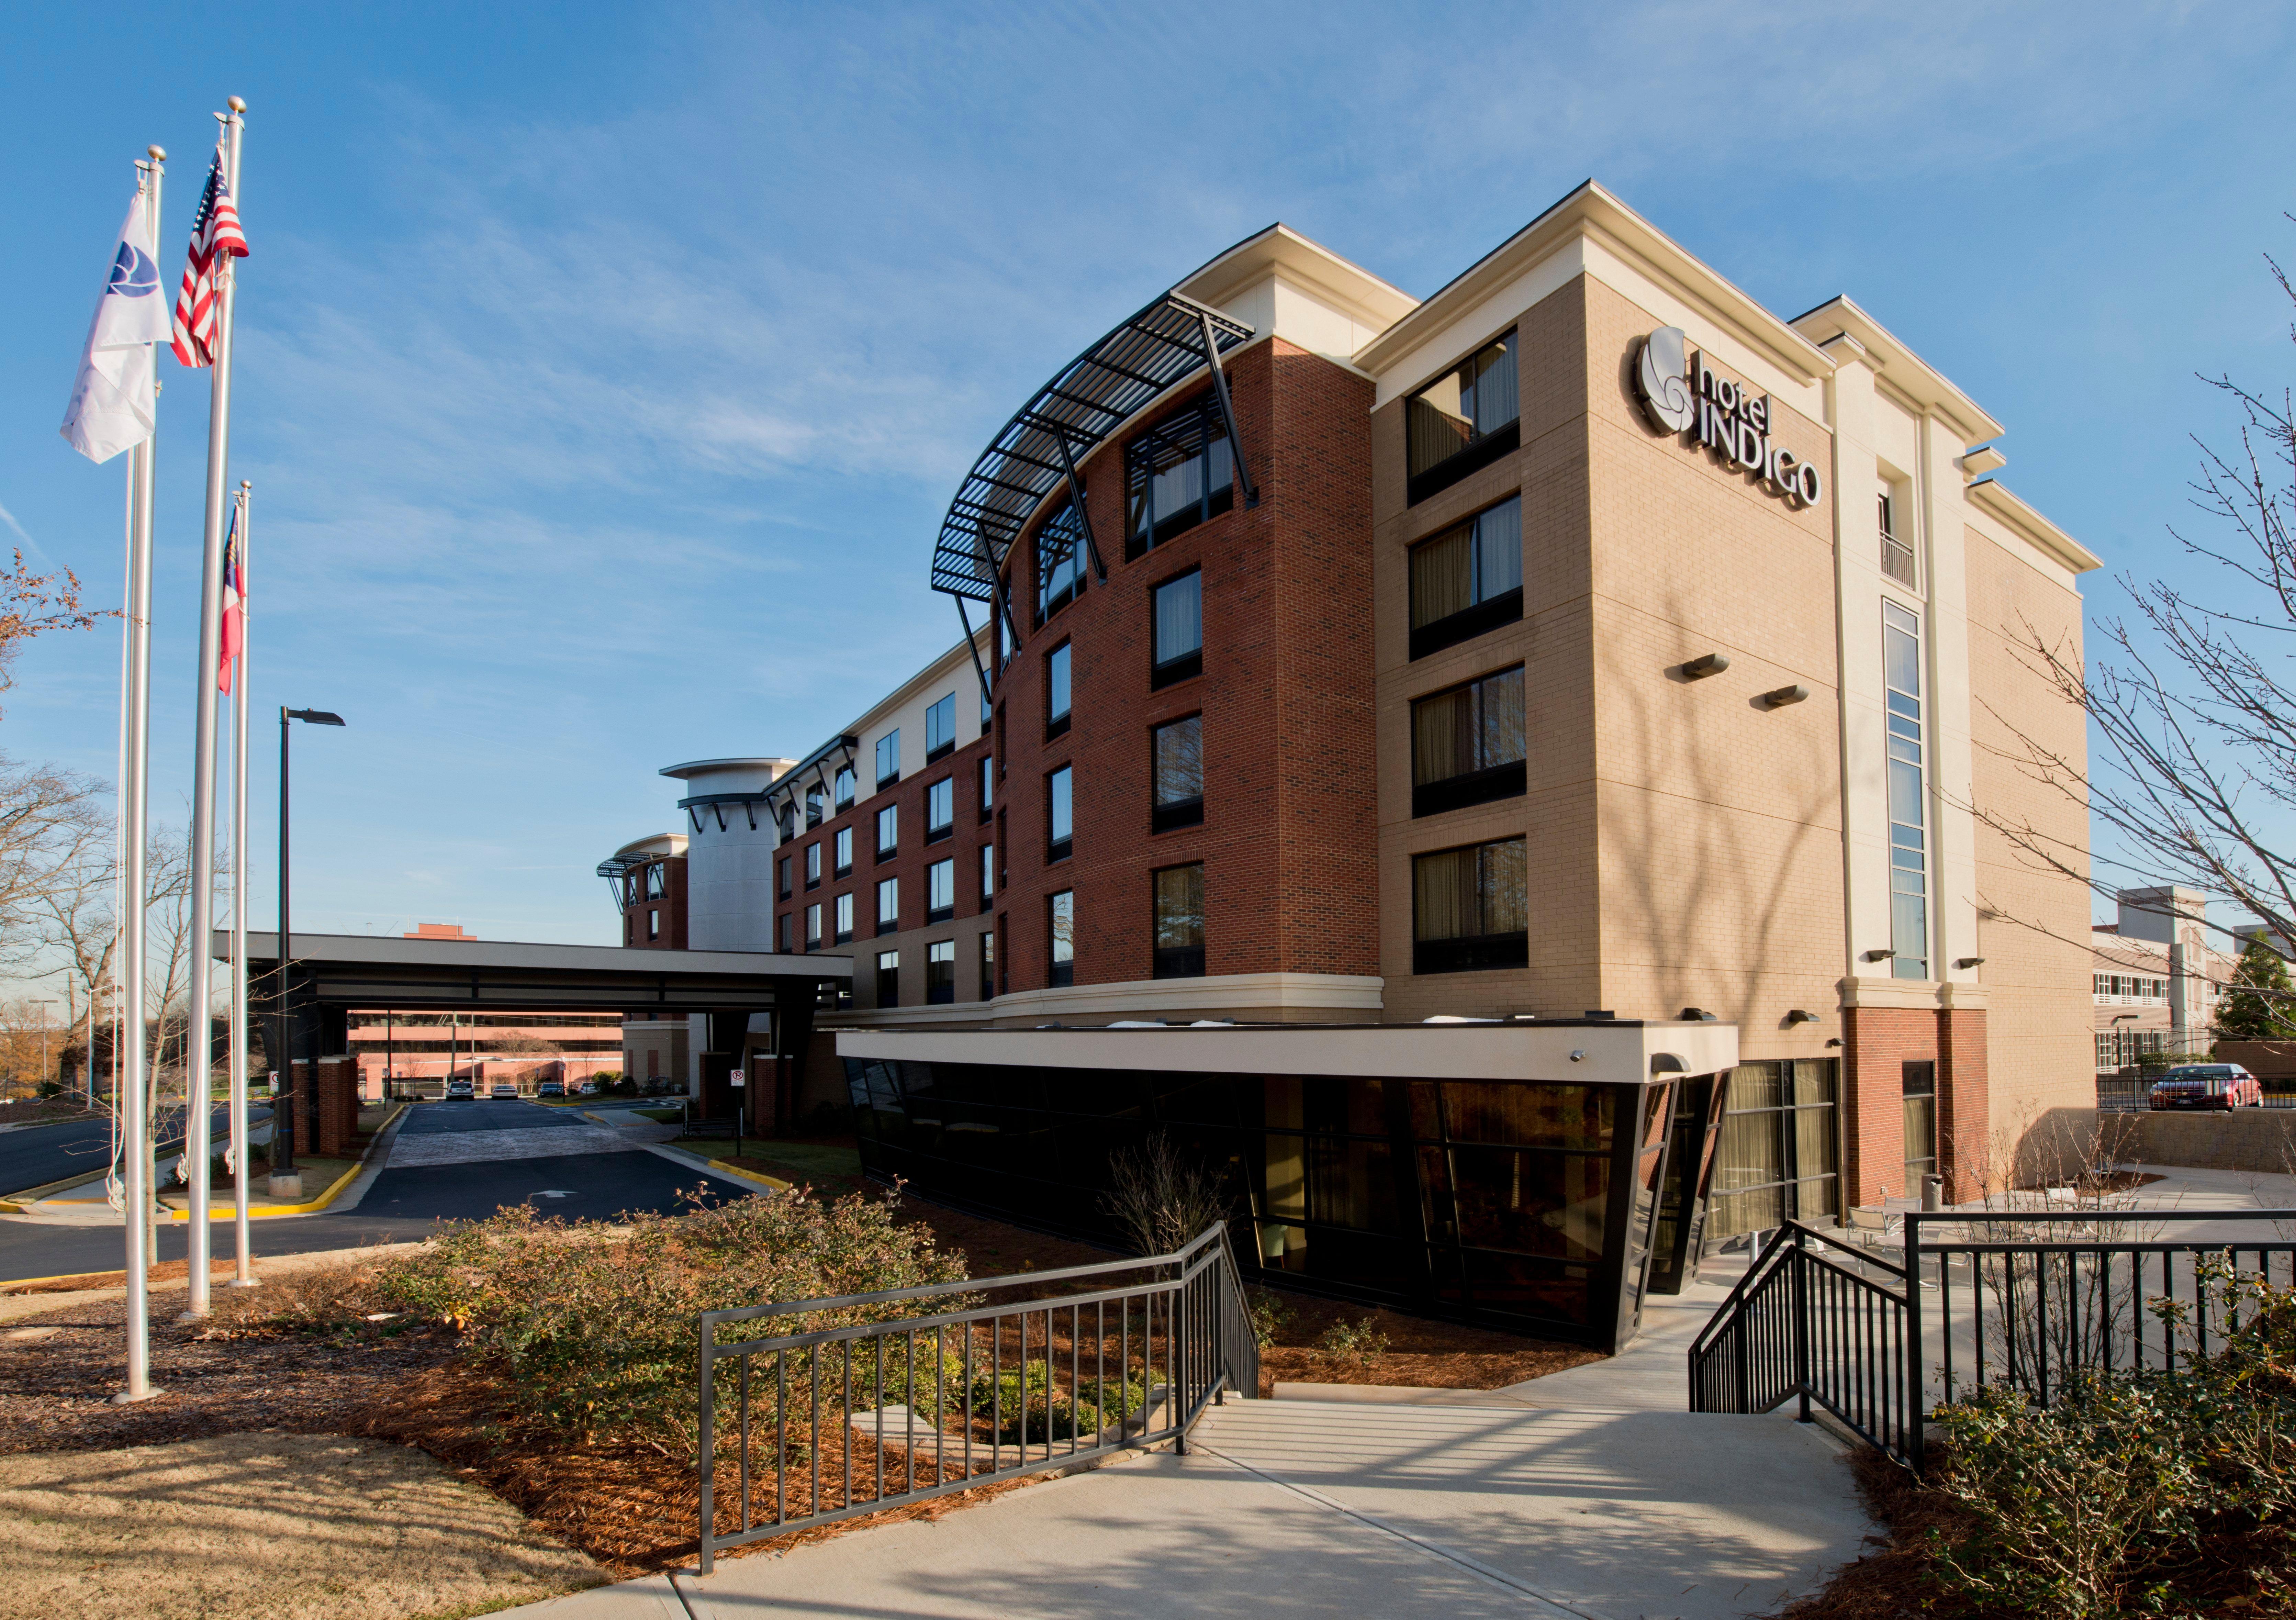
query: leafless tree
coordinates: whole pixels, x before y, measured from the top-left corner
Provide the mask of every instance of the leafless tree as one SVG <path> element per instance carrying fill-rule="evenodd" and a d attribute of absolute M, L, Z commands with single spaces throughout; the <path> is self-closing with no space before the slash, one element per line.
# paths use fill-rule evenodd
<path fill-rule="evenodd" d="M 150 944 L 146 991 L 152 1105 L 156 1109 L 161 1098 L 182 1091 L 192 1019 L 187 1002 L 191 941 L 192 860 L 188 835 L 182 828 L 161 828 L 150 836 L 146 856 L 146 902 Z"/>
<path fill-rule="evenodd" d="M 65 991 L 70 1040 L 91 1065 L 98 1045 L 98 1028 L 116 1003 L 115 964 L 119 942 L 115 889 L 119 873 L 115 845 L 111 841 L 87 840 L 72 859 L 59 868 L 56 877 L 38 900 L 38 932 L 46 954 L 60 961 L 53 972 Z"/>
<path fill-rule="evenodd" d="M 42 944 L 39 925 L 47 896 L 110 837 L 109 822 L 96 800 L 101 785 L 76 774 L 47 768 L 19 765 L 0 755 L 0 965 L 20 967 Z"/>
<path fill-rule="evenodd" d="M 2028 860 L 2111 893 L 2124 881 L 2184 885 L 2259 918 L 2284 940 L 2296 939 L 2296 855 L 2289 818 L 2296 809 L 2296 688 L 2287 662 L 2296 645 L 2296 395 L 2254 391 L 2223 374 L 2202 379 L 2230 402 L 2240 420 L 2236 444 L 2218 448 L 2195 437 L 2201 461 L 2192 498 L 2204 522 L 2198 531 L 2169 530 L 2196 567 L 2172 580 L 2120 580 L 2135 613 L 2098 621 L 2103 656 L 2089 659 L 2024 627 L 2022 653 L 2028 665 L 2086 714 L 2102 744 L 2087 761 L 2036 741 L 1995 711 L 2014 740 L 1999 750 L 2022 770 L 2085 805 L 2096 826 L 2110 832 L 2120 853 L 2099 857 L 2025 820 L 1979 810 Z M 2296 292 L 2281 264 L 2266 257 L 2271 274 L 2293 305 Z"/>
<path fill-rule="evenodd" d="M 0 691 L 12 685 L 11 668 L 24 642 L 48 630 L 90 628 L 97 617 L 113 616 L 85 609 L 79 599 L 79 581 L 70 569 L 38 574 L 28 571 L 20 548 L 13 553 L 12 568 L 0 569 Z"/>

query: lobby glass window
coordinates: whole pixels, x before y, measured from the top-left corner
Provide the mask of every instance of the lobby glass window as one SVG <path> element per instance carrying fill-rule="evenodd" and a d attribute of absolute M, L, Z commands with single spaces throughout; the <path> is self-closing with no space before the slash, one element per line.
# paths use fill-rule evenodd
<path fill-rule="evenodd" d="M 898 879 L 895 877 L 879 881 L 875 885 L 876 905 L 876 932 L 881 935 L 898 931 L 899 912 Z"/>
<path fill-rule="evenodd" d="M 1155 587 L 1152 594 L 1152 659 L 1151 685 L 1152 689 L 1201 674 L 1202 667 L 1201 571 L 1193 570 Z"/>
<path fill-rule="evenodd" d="M 1160 979 L 1203 976 L 1205 970 L 1203 868 L 1201 862 L 1157 871 L 1152 876 L 1153 933 L 1153 976 Z"/>
<path fill-rule="evenodd" d="M 926 819 L 925 840 L 928 843 L 942 841 L 953 835 L 954 825 L 954 777 L 944 777 L 929 784 L 926 792 Z"/>
<path fill-rule="evenodd" d="M 925 967 L 926 1004 L 947 1004 L 955 1001 L 955 966 L 956 947 L 954 939 L 930 942 L 927 947 Z"/>
<path fill-rule="evenodd" d="M 1048 828 L 1047 860 L 1057 860 L 1068 858 L 1072 852 L 1072 768 L 1064 766 L 1049 774 L 1046 779 Z"/>
<path fill-rule="evenodd" d="M 806 950 L 818 949 L 822 942 L 822 906 L 816 902 L 806 908 Z"/>
<path fill-rule="evenodd" d="M 979 787 L 978 810 L 980 819 L 986 821 L 994 809 L 994 761 L 992 756 L 983 756 L 978 762 Z"/>
<path fill-rule="evenodd" d="M 806 846 L 804 856 L 805 863 L 805 884 L 808 890 L 819 886 L 822 876 L 822 845 L 816 842 Z"/>
<path fill-rule="evenodd" d="M 982 844 L 979 850 L 980 896 L 984 905 L 992 899 L 995 892 L 995 849 L 993 844 Z"/>
<path fill-rule="evenodd" d="M 1523 669 L 1518 666 L 1414 702 L 1412 706 L 1413 815 L 1419 817 L 1526 794 L 1526 727 Z"/>
<path fill-rule="evenodd" d="M 955 693 L 946 695 L 929 708 L 926 714 L 926 760 L 929 764 L 952 752 L 956 745 L 955 727 L 956 701 Z"/>
<path fill-rule="evenodd" d="M 1212 517 L 1231 509 L 1234 500 L 1234 456 L 1216 399 L 1208 398 L 1135 438 L 1127 448 L 1128 501 L 1127 558 L 1134 559 Z"/>
<path fill-rule="evenodd" d="M 834 940 L 837 943 L 847 943 L 853 938 L 855 928 L 855 897 L 850 892 L 836 896 L 833 904 L 833 920 Z"/>
<path fill-rule="evenodd" d="M 898 779 L 899 771 L 899 732 L 897 728 L 877 740 L 875 746 L 876 786 L 882 788 Z"/>
<path fill-rule="evenodd" d="M 1203 819 L 1203 774 L 1201 751 L 1201 716 L 1192 716 L 1155 728 L 1152 732 L 1152 833 L 1201 824 Z"/>
<path fill-rule="evenodd" d="M 1075 926 L 1074 894 L 1072 891 L 1063 891 L 1049 896 L 1048 908 L 1050 957 L 1049 984 L 1054 987 L 1070 986 L 1074 983 Z"/>
<path fill-rule="evenodd" d="M 1081 525 L 1073 503 L 1065 505 L 1038 532 L 1037 542 L 1037 623 L 1041 624 L 1083 593 L 1086 581 L 1086 565 Z"/>
<path fill-rule="evenodd" d="M 1901 1064 L 1904 1122 L 1904 1196 L 1921 1196 L 1923 1178 L 1938 1172 L 1936 1066 L 1935 1061 L 1915 1061 Z"/>
<path fill-rule="evenodd" d="M 1898 978 L 1925 980 L 1931 976 L 1927 900 L 1926 801 L 1920 630 L 1916 615 L 1893 603 L 1882 604 L 1889 762 L 1887 795 L 1891 839 L 1891 975 Z"/>
<path fill-rule="evenodd" d="M 928 907 L 926 920 L 928 924 L 949 920 L 955 914 L 955 859 L 951 859 L 933 863 L 927 868 Z"/>
<path fill-rule="evenodd" d="M 1787 1221 L 1840 1215 L 1835 1064 L 1832 1059 L 1743 1063 L 1729 1073 L 1723 1123 L 1712 1175 L 1712 1192 L 1702 1240 L 1710 1247 L 1729 1238 L 1771 1229 Z"/>
<path fill-rule="evenodd" d="M 876 980 L 877 1005 L 882 1008 L 898 1006 L 898 979 L 899 954 L 898 950 L 876 953 Z"/>
<path fill-rule="evenodd" d="M 805 825 L 809 829 L 820 825 L 824 818 L 824 795 L 819 786 L 816 785 L 807 788 L 805 797 Z"/>
<path fill-rule="evenodd" d="M 778 898 L 784 900 L 791 898 L 793 892 L 792 874 L 792 859 L 784 856 L 777 861 L 777 881 Z"/>
<path fill-rule="evenodd" d="M 1896 502 L 1891 492 L 1886 489 L 1878 494 L 1878 523 L 1882 570 L 1889 577 L 1911 588 L 1918 588 L 1915 555 L 1911 545 L 1899 535 L 1896 517 Z"/>
<path fill-rule="evenodd" d="M 1414 857 L 1414 974 L 1519 968 L 1528 966 L 1528 909 L 1526 840 L 1516 838 Z"/>
<path fill-rule="evenodd" d="M 849 826 L 837 830 L 833 836 L 833 870 L 836 876 L 842 876 L 849 874 L 853 865 L 853 830 Z"/>
<path fill-rule="evenodd" d="M 890 804 L 880 809 L 875 817 L 876 854 L 881 859 L 898 851 L 898 804 Z"/>
<path fill-rule="evenodd" d="M 1406 408 L 1408 466 L 1407 502 L 1416 504 L 1519 447 L 1519 398 L 1515 333 L 1508 332 L 1408 399 Z"/>
<path fill-rule="evenodd" d="M 1071 643 L 1063 642 L 1048 654 L 1046 660 L 1046 731 L 1047 738 L 1062 735 L 1069 729 L 1071 717 Z"/>
<path fill-rule="evenodd" d="M 839 767 L 833 779 L 833 801 L 836 808 L 840 810 L 849 808 L 855 802 L 857 782 L 855 772 L 849 765 Z"/>
<path fill-rule="evenodd" d="M 993 999 L 996 994 L 996 933 L 990 930 L 982 932 L 978 937 L 980 999 L 986 1001 Z"/>
<path fill-rule="evenodd" d="M 1416 659 L 1521 618 L 1522 555 L 1520 498 L 1511 498 L 1414 547 L 1410 554 L 1411 631 L 1408 656 Z"/>

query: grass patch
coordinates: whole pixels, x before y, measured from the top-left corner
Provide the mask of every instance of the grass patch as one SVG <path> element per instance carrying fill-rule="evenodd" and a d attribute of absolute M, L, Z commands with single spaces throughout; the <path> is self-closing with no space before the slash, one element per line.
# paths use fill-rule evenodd
<path fill-rule="evenodd" d="M 783 1141 L 773 1139 L 745 1138 L 737 1145 L 733 1139 L 680 1139 L 673 1145 L 706 1158 L 722 1159 L 797 1182 L 836 1185 L 859 1182 L 863 1173 L 857 1149 L 849 1147 Z"/>

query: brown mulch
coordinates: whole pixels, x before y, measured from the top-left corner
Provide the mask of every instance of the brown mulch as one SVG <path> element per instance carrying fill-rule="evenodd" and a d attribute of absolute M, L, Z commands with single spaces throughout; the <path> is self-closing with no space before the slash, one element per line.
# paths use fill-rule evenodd
<path fill-rule="evenodd" d="M 117 1270 L 56 1277 L 37 1281 L 0 1285 L 0 1298 L 73 1292 L 125 1285 L 127 1272 Z M 147 1268 L 148 1279 L 154 1287 L 169 1282 L 183 1282 L 188 1276 L 188 1260 L 160 1262 Z M 211 1276 L 226 1278 L 235 1272 L 235 1258 L 211 1260 Z"/>

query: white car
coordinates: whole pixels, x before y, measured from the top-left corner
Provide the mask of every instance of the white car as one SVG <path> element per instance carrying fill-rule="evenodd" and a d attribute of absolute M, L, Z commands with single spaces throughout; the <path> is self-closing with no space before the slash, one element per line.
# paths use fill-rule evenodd
<path fill-rule="evenodd" d="M 470 1079 L 453 1079 L 447 1082 L 444 1095 L 446 1100 L 472 1100 L 475 1098 L 474 1084 Z"/>

